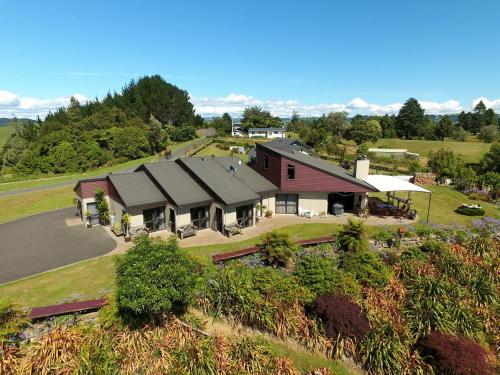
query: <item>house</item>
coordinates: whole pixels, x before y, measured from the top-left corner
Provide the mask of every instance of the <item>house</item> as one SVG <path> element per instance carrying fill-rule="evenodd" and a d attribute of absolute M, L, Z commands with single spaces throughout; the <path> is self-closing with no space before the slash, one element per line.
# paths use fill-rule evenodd
<path fill-rule="evenodd" d="M 275 207 L 276 214 L 298 214 L 306 210 L 318 213 L 333 213 L 333 204 L 341 203 L 346 210 L 358 211 L 366 207 L 369 192 L 378 191 L 363 180 L 368 176 L 369 160 L 357 160 L 354 176 L 343 169 L 318 157 L 306 146 L 295 140 L 289 139 L 277 139 L 270 142 L 256 144 L 255 157 L 252 168 L 279 188 L 279 192 L 274 196 L 275 202 L 270 202 L 269 207 Z"/>
<path fill-rule="evenodd" d="M 99 178 L 79 180 L 74 189 L 77 196 L 77 206 L 83 221 L 88 210 L 93 223 L 99 221 L 94 197 L 96 189 L 102 189 L 109 204 L 111 224 L 120 221 L 125 211 L 131 215 L 131 227 L 145 227 L 150 231 L 166 230 L 176 234 L 180 226 L 192 224 L 199 230 L 210 229 L 223 233 L 225 226 L 236 224 L 246 228 L 255 225 L 256 205 L 260 203 L 277 214 L 298 215 L 308 213 L 323 214 L 335 214 L 334 205 L 340 203 L 345 211 L 358 212 L 365 210 L 368 204 L 368 193 L 382 191 L 428 191 L 401 179 L 391 176 L 369 175 L 369 160 L 356 160 L 354 173 L 350 174 L 346 170 L 320 158 L 307 146 L 296 140 L 281 138 L 265 143 L 257 143 L 250 165 L 242 164 L 240 159 L 232 157 L 195 157 L 141 164 L 134 172 L 112 174 Z"/>
<path fill-rule="evenodd" d="M 283 128 L 249 128 L 248 131 L 248 136 L 251 137 L 277 138 L 285 138 L 285 131 L 287 131 Z"/>
<path fill-rule="evenodd" d="M 97 222 L 97 210 L 94 199 L 95 189 L 103 189 L 110 208 L 110 224 L 121 221 L 122 216 L 126 211 L 131 217 L 131 227 L 145 227 L 150 231 L 167 230 L 176 234 L 179 226 L 194 224 L 198 230 L 211 229 L 222 232 L 225 225 L 237 223 L 243 227 L 253 226 L 255 222 L 255 205 L 277 192 L 277 187 L 246 165 L 242 164 L 240 159 L 231 157 L 205 157 L 201 158 L 185 158 L 176 160 L 142 164 L 134 172 L 113 174 L 100 178 L 79 180 L 74 189 L 77 196 L 77 206 L 83 221 L 87 209 L 92 215 L 90 220 Z"/>

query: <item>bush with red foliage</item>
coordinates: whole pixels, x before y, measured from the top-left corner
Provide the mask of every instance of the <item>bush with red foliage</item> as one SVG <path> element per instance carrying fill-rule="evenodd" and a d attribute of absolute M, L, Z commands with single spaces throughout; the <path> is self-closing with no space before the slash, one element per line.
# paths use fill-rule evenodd
<path fill-rule="evenodd" d="M 341 338 L 349 338 L 358 341 L 362 340 L 370 330 L 369 321 L 366 314 L 362 308 L 357 304 L 344 295 L 331 293 L 318 296 L 313 303 L 311 307 L 311 312 L 321 319 L 324 326 L 326 336 L 335 340 L 340 335 Z"/>
<path fill-rule="evenodd" d="M 462 336 L 453 336 L 438 332 L 431 332 L 428 336 L 421 340 L 419 346 L 421 354 L 437 373 L 443 374 L 464 375 L 492 375 L 496 372 L 488 360 L 488 354 L 486 350 L 474 341 Z"/>

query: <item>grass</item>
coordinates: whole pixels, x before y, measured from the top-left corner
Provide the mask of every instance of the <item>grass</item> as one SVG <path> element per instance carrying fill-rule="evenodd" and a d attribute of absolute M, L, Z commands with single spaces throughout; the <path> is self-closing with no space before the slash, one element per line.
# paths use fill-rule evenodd
<path fill-rule="evenodd" d="M 43 177 L 36 179 L 0 183 L 0 192 L 7 191 L 11 191 L 31 188 L 43 186 L 49 186 L 65 182 L 73 181 L 82 178 L 89 178 L 104 175 L 108 173 L 121 171 L 133 168 L 143 163 L 158 160 L 158 155 L 153 155 L 143 158 L 129 161 L 111 166 L 102 167 L 85 173 L 81 173 L 62 175 L 57 176 Z M 193 140 L 172 145 L 171 148 L 172 152 L 173 152 L 193 142 Z M 0 127 L 0 130 L 4 127 Z"/>
<path fill-rule="evenodd" d="M 114 267 L 117 256 L 104 256 L 84 261 L 8 283 L 0 286 L 0 295 L 6 297 L 23 306 L 39 306 L 59 303 L 63 300 L 73 296 L 79 299 L 92 298 L 115 291 Z M 215 253 L 227 252 L 252 246 L 260 241 L 261 235 L 245 241 L 216 245 L 185 248 L 181 250 L 202 263 L 209 264 L 211 255 Z M 332 224 L 301 224 L 284 227 L 282 230 L 292 235 L 295 240 L 313 238 L 332 234 L 335 228 Z"/>
<path fill-rule="evenodd" d="M 246 154 L 233 153 L 235 154 L 231 156 L 231 151 L 227 150 L 223 150 L 217 147 L 216 148 L 217 143 L 213 143 L 208 146 L 204 148 L 194 155 L 195 156 L 199 157 L 206 156 L 212 156 L 219 157 L 232 156 L 239 157 L 244 163 L 248 163 L 248 158 Z"/>
<path fill-rule="evenodd" d="M 455 213 L 454 210 L 463 203 L 470 203 L 475 204 L 479 203 L 485 210 L 485 216 L 500 218 L 500 209 L 494 205 L 489 203 L 472 201 L 464 194 L 455 190 L 448 186 L 426 186 L 424 187 L 432 192 L 430 216 L 429 220 L 431 223 L 448 224 L 456 224 L 465 225 L 470 224 L 472 220 L 479 218 L 477 217 L 471 217 Z M 421 221 L 426 219 L 429 195 L 425 193 L 412 193 L 413 208 L 417 210 Z M 370 193 L 370 196 L 377 196 L 384 200 L 386 199 L 385 193 Z M 406 198 L 406 193 L 402 192 L 398 195 Z"/>
<path fill-rule="evenodd" d="M 10 125 L 6 125 L 0 126 L 0 150 L 5 143 L 7 139 L 15 130 L 15 125 L 13 124 L 8 124 Z"/>
<path fill-rule="evenodd" d="M 374 144 L 370 144 L 369 147 L 390 148 L 402 148 L 406 149 L 410 152 L 418 153 L 425 161 L 428 157 L 430 151 L 435 152 L 442 148 L 448 149 L 462 155 L 466 163 L 475 163 L 479 162 L 482 156 L 489 151 L 491 144 L 479 142 L 461 142 L 450 140 L 441 141 L 423 140 L 384 139 L 380 139 Z"/>
<path fill-rule="evenodd" d="M 12 196 L 0 197 L 0 223 L 2 223 L 24 217 L 52 210 L 71 206 L 75 195 L 71 186 L 65 186 L 56 188 L 27 193 L 20 194 Z"/>

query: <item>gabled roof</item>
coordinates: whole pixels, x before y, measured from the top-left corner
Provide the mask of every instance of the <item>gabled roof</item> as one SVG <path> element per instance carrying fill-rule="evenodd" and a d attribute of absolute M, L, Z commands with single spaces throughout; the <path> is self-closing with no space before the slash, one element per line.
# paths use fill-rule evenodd
<path fill-rule="evenodd" d="M 203 185 L 215 195 L 220 200 L 227 205 L 241 202 L 258 200 L 260 197 L 231 172 L 227 170 L 212 157 L 191 157 L 178 159 L 176 162 L 180 164 L 196 178 L 197 182 Z"/>
<path fill-rule="evenodd" d="M 374 187 L 364 181 L 353 176 L 344 169 L 333 164 L 333 163 L 325 161 L 319 158 L 308 155 L 301 151 L 296 149 L 296 147 L 289 143 L 292 140 L 286 140 L 283 142 L 278 142 L 281 140 L 276 140 L 268 143 L 257 144 L 257 147 L 262 147 L 278 154 L 290 160 L 293 160 L 302 164 L 316 169 L 333 176 L 363 187 L 373 191 L 377 191 Z"/>
<path fill-rule="evenodd" d="M 174 204 L 178 206 L 191 205 L 197 203 L 204 203 L 213 201 L 213 198 L 177 163 L 173 161 L 163 161 L 159 162 L 142 164 L 137 170 L 145 170 L 156 182 L 159 187 Z"/>
<path fill-rule="evenodd" d="M 155 204 L 166 204 L 167 200 L 163 194 L 143 171 L 137 171 L 139 172 L 134 172 L 119 174 L 111 174 L 107 177 L 116 190 L 126 207 L 132 207 Z"/>
<path fill-rule="evenodd" d="M 287 130 L 284 128 L 270 127 L 266 128 L 262 128 L 254 127 L 255 128 L 250 128 L 247 130 L 252 131 L 281 131 L 285 132 Z"/>
<path fill-rule="evenodd" d="M 240 159 L 235 157 L 218 157 L 213 159 L 220 164 L 225 170 L 229 172 L 233 171 L 233 175 L 237 178 L 253 191 L 259 194 L 266 192 L 279 191 L 278 187 L 265 178 L 253 169 L 244 164 L 242 164 Z"/>

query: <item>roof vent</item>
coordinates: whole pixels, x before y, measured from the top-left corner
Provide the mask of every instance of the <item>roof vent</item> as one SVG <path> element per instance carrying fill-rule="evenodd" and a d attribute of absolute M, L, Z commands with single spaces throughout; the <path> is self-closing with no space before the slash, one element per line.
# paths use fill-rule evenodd
<path fill-rule="evenodd" d="M 234 174 L 235 172 L 235 168 L 232 166 L 229 167 L 230 173 Z"/>
<path fill-rule="evenodd" d="M 201 161 L 205 161 L 205 158 L 203 157 L 202 156 Z"/>

